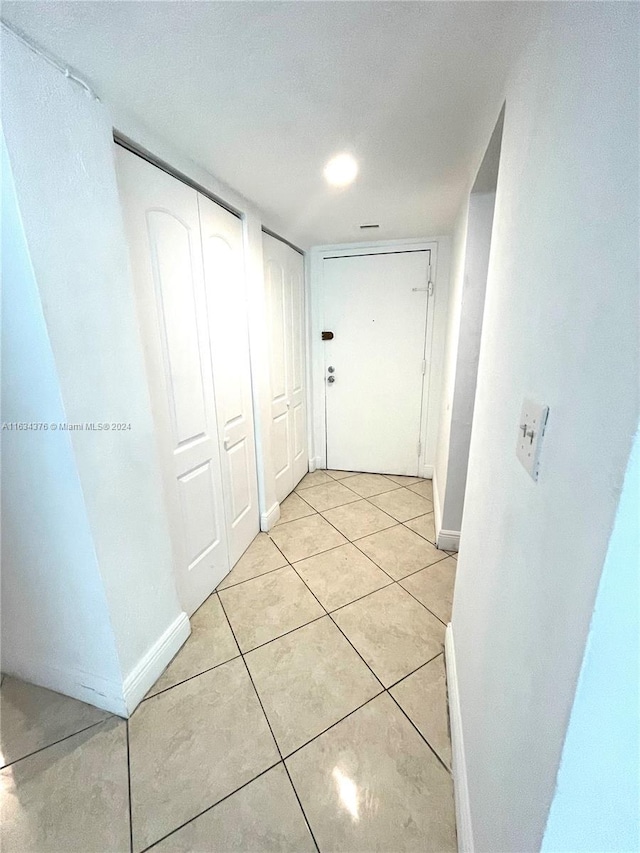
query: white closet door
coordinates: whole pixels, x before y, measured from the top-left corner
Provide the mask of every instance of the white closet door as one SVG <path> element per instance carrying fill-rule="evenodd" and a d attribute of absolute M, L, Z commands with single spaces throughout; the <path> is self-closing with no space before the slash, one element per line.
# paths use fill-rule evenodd
<path fill-rule="evenodd" d="M 210 349 L 208 313 L 203 274 L 197 192 L 132 153 L 116 146 L 119 183 L 127 231 L 152 403 L 156 423 L 176 569 L 176 578 L 182 605 L 191 615 L 229 571 L 221 472 Z"/>
<path fill-rule="evenodd" d="M 288 253 L 288 291 L 291 315 L 291 330 L 289 351 L 290 363 L 290 375 L 291 451 L 293 471 L 293 488 L 308 471 L 306 396 L 306 360 L 305 356 L 306 336 L 304 288 L 304 257 L 284 244 L 284 248 Z"/>
<path fill-rule="evenodd" d="M 205 285 L 210 329 L 217 417 L 230 557 L 233 566 L 259 531 L 259 516 L 250 365 L 243 255 L 243 233 L 241 219 L 198 193 L 202 241 Z"/>
<path fill-rule="evenodd" d="M 291 492 L 308 469 L 306 418 L 306 392 L 304 294 L 304 262 L 302 256 L 280 240 L 264 233 L 263 238 L 271 388 L 272 446 L 277 497 L 280 502 Z"/>

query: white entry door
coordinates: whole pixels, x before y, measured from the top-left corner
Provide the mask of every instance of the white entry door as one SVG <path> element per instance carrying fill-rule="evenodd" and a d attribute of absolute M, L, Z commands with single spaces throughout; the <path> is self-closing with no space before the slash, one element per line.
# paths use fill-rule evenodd
<path fill-rule="evenodd" d="M 149 382 L 174 551 L 177 584 L 182 605 L 190 616 L 230 570 L 226 533 L 222 479 L 213 383 L 208 310 L 202 263 L 202 249 L 197 192 L 132 153 L 116 146 L 119 184 L 129 242 L 134 282 Z"/>
<path fill-rule="evenodd" d="M 327 468 L 417 476 L 419 468 L 421 411 L 426 364 L 425 352 L 430 254 L 429 249 L 329 258 L 323 259 L 322 284 L 324 330 L 333 333 L 333 338 L 324 342 L 327 454 Z"/>
<path fill-rule="evenodd" d="M 275 470 L 276 494 L 280 502 L 292 491 L 308 469 L 306 397 L 304 271 L 304 258 L 287 244 L 264 233 L 263 242 L 271 385 L 272 449 Z"/>
<path fill-rule="evenodd" d="M 218 428 L 229 548 L 231 564 L 235 564 L 259 531 L 259 515 L 246 300 L 244 276 L 242 223 L 239 218 L 204 196 L 198 193 L 202 241 L 205 289 L 208 307 Z"/>

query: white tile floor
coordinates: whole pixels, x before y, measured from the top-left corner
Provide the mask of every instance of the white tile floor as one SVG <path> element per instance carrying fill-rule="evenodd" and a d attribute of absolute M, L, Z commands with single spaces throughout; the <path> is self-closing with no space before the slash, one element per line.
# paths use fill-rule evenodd
<path fill-rule="evenodd" d="M 444 627 L 450 616 L 456 561 L 434 546 L 431 482 L 408 477 L 318 471 L 306 476 L 282 507 L 281 520 L 269 535 L 260 534 L 227 578 L 192 618 L 192 635 L 128 722 L 47 691 L 5 677 L 0 692 L 2 768 L 2 852 L 8 853 L 170 851 L 276 851 L 336 853 L 456 850 L 443 647 Z"/>

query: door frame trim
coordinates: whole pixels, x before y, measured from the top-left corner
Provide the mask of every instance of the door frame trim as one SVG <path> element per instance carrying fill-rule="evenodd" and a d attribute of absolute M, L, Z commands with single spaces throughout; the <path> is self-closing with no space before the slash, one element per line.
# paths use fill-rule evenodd
<path fill-rule="evenodd" d="M 419 475 L 431 478 L 434 462 L 426 457 L 428 428 L 435 426 L 429 423 L 428 399 L 432 383 L 431 372 L 433 357 L 434 296 L 437 288 L 438 262 L 438 240 L 410 239 L 365 242 L 313 247 L 309 253 L 309 293 L 310 327 L 308 361 L 310 377 L 311 416 L 309 420 L 313 440 L 309 443 L 310 453 L 310 467 L 326 468 L 327 460 L 326 450 L 327 440 L 325 413 L 325 398 L 324 355 L 321 338 L 324 322 L 323 299 L 323 264 L 325 259 L 413 251 L 430 251 L 434 292 L 428 295 L 425 353 L 428 368 L 423 379 L 423 402 L 419 436 L 422 443 L 423 452 L 419 462 Z"/>

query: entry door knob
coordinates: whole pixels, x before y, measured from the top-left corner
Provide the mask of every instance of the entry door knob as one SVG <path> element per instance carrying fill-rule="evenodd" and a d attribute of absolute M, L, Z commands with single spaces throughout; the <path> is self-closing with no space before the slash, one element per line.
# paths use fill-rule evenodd
<path fill-rule="evenodd" d="M 331 375 L 327 378 L 328 383 L 332 383 L 331 384 L 335 382 L 335 376 Z"/>

